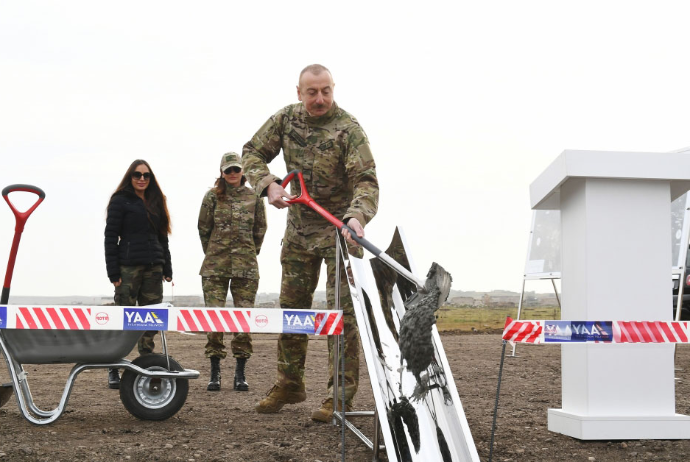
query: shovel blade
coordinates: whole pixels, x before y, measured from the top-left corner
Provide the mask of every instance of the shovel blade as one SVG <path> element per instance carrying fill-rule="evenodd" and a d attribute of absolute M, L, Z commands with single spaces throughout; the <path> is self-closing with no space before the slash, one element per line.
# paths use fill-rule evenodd
<path fill-rule="evenodd" d="M 427 279 L 424 286 L 424 293 L 418 292 L 408 299 L 405 303 L 406 311 L 412 310 L 422 306 L 435 312 L 446 300 L 450 292 L 452 281 L 451 275 L 441 266 L 434 262 L 427 274 Z"/>
<path fill-rule="evenodd" d="M 451 275 L 440 265 L 434 262 L 427 274 L 427 279 L 425 284 L 425 288 L 429 294 L 437 287 L 439 291 L 438 305 L 435 308 L 438 309 L 446 301 L 451 289 L 452 279 Z"/>

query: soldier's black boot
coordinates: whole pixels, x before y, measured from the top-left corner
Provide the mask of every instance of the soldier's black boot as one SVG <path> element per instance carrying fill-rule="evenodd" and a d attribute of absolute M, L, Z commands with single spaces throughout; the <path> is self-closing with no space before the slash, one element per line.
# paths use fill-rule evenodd
<path fill-rule="evenodd" d="M 247 358 L 236 358 L 236 365 L 234 379 L 234 384 L 233 389 L 239 391 L 249 391 L 249 386 L 245 377 L 245 367 Z"/>
<path fill-rule="evenodd" d="M 120 378 L 119 374 L 118 369 L 109 369 L 108 380 L 108 387 L 111 389 L 119 389 L 120 387 Z"/>
<path fill-rule="evenodd" d="M 221 385 L 220 359 L 219 357 L 218 357 L 211 357 L 211 377 L 209 383 L 207 387 L 207 391 L 220 391 Z"/>

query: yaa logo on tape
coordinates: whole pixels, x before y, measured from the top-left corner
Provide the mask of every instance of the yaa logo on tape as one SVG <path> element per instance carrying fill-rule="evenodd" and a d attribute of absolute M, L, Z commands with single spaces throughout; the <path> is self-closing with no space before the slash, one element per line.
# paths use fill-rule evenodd
<path fill-rule="evenodd" d="M 124 312 L 125 316 L 123 323 L 123 330 L 167 330 L 168 322 L 168 309 L 158 309 L 154 310 L 125 308 Z"/>
<path fill-rule="evenodd" d="M 544 341 L 547 342 L 611 342 L 613 338 L 612 322 L 600 321 L 546 321 L 544 331 Z"/>
<path fill-rule="evenodd" d="M 315 315 L 313 311 L 284 311 L 283 316 L 283 333 L 314 334 L 315 330 Z"/>

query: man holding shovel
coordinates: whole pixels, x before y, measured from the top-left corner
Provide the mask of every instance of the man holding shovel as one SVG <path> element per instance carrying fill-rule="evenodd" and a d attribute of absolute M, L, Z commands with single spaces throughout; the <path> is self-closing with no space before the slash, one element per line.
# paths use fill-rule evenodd
<path fill-rule="evenodd" d="M 366 135 L 356 119 L 337 105 L 333 99 L 334 83 L 329 70 L 321 65 L 315 64 L 306 67 L 300 74 L 297 89 L 299 103 L 287 106 L 273 115 L 244 147 L 242 160 L 245 174 L 260 196 L 267 196 L 270 204 L 278 208 L 289 207 L 285 200 L 295 199 L 281 185 L 281 178 L 271 174 L 267 166 L 282 150 L 288 171 L 297 170 L 302 172 L 308 192 L 321 206 L 343 221 L 360 237 L 364 236 L 363 228 L 377 213 L 379 191 L 374 162 Z M 283 308 L 311 309 L 322 261 L 327 264 L 327 299 L 329 308 L 333 309 L 335 302 L 335 232 L 332 225 L 317 213 L 306 207 L 294 206 L 289 208 L 281 255 L 282 273 L 280 303 Z M 278 341 L 278 371 L 276 383 L 255 409 L 260 413 L 276 413 L 285 405 L 305 401 L 304 372 L 308 341 L 307 334 L 281 334 Z M 358 386 L 359 372 L 359 335 L 346 278 L 342 277 L 340 283 L 340 306 L 344 312 L 345 356 L 345 379 L 346 411 L 350 410 Z M 332 415 L 333 339 L 329 337 L 329 395 L 312 415 L 312 420 L 328 422 Z M 349 231 L 343 230 L 343 237 L 350 239 Z"/>

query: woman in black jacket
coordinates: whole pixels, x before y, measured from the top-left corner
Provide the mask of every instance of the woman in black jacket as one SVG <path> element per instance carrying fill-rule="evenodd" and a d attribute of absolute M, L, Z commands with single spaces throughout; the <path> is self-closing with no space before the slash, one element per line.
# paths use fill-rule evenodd
<path fill-rule="evenodd" d="M 140 306 L 161 303 L 163 299 L 163 280 L 170 282 L 172 278 L 172 268 L 168 242 L 168 236 L 170 232 L 170 221 L 165 198 L 148 163 L 143 160 L 135 160 L 130 166 L 112 196 L 108 205 L 105 232 L 105 256 L 108 277 L 115 287 L 114 303 L 119 306 Z M 152 353 L 154 348 L 153 337 L 157 331 L 146 331 L 138 343 L 138 350 L 140 355 Z M 117 369 L 111 369 L 109 373 L 109 388 L 118 389 L 120 379 Z"/>

